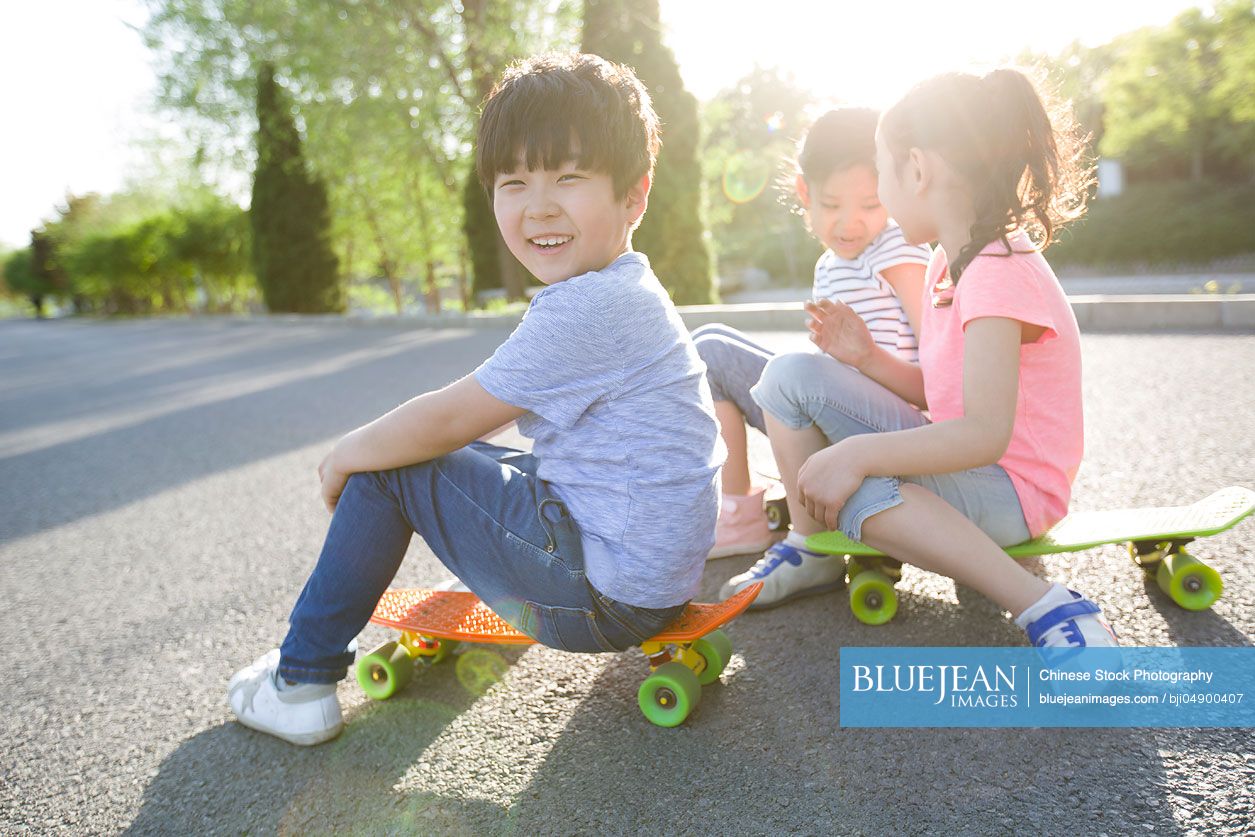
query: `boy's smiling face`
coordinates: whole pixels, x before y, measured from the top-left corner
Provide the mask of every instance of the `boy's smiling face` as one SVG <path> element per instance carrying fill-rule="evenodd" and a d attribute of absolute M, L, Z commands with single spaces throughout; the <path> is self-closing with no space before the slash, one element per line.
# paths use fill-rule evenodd
<path fill-rule="evenodd" d="M 826 247 L 842 258 L 855 259 L 885 229 L 889 213 L 881 203 L 877 193 L 877 174 L 867 165 L 856 165 L 834 171 L 821 183 L 808 183 L 799 175 L 797 185 L 799 199 L 806 213 L 812 231 Z"/>
<path fill-rule="evenodd" d="M 581 169 L 573 162 L 564 163 L 557 169 L 538 168 L 530 171 L 521 161 L 512 172 L 499 173 L 494 181 L 493 204 L 497 224 L 510 251 L 534 276 L 547 285 L 606 267 L 629 248 L 631 227 L 644 212 L 650 179 L 645 177 L 621 198 L 615 196 L 612 177 L 608 174 Z"/>

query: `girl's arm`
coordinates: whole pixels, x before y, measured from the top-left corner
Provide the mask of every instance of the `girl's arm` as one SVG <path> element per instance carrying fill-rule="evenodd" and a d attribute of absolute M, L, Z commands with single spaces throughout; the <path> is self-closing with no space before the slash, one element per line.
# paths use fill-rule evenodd
<path fill-rule="evenodd" d="M 964 416 L 909 430 L 852 436 L 811 456 L 799 471 L 798 491 L 812 516 L 835 529 L 839 510 L 867 476 L 952 473 L 996 463 L 1004 453 L 1011 439 L 1018 399 L 1020 348 L 1024 325 L 1019 321 L 1006 318 L 982 318 L 971 321 L 966 327 L 963 366 Z"/>
<path fill-rule="evenodd" d="M 427 461 L 454 451 L 520 417 L 526 410 L 503 402 L 488 393 L 471 374 L 442 389 L 418 396 L 382 416 L 342 437 L 319 466 L 323 499 L 329 510 L 333 510 L 351 473 L 388 470 Z"/>
<path fill-rule="evenodd" d="M 808 323 L 812 341 L 823 351 L 836 359 L 853 367 L 907 401 L 922 409 L 926 409 L 923 376 L 919 366 L 908 362 L 876 345 L 872 339 L 865 323 L 847 304 L 830 300 L 807 302 L 805 308 L 812 318 Z"/>
<path fill-rule="evenodd" d="M 920 264 L 907 263 L 894 266 L 881 271 L 880 275 L 890 285 L 902 306 L 913 332 L 917 338 L 920 332 L 921 310 L 926 267 Z"/>

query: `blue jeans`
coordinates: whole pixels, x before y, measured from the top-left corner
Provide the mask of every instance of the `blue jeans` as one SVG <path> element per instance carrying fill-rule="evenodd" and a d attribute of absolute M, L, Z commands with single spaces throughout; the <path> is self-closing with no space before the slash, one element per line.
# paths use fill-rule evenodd
<path fill-rule="evenodd" d="M 816 426 L 833 444 L 853 435 L 909 429 L 930 423 L 916 408 L 872 379 L 822 353 L 793 353 L 776 356 L 767 365 L 752 395 L 763 409 L 792 429 Z M 948 474 L 866 478 L 838 513 L 838 528 L 849 538 L 860 541 L 864 520 L 903 502 L 899 486 L 902 481 L 918 484 L 944 499 L 1003 548 L 1027 540 L 1030 536 L 1016 490 L 1005 470 L 996 464 Z"/>
<path fill-rule="evenodd" d="M 537 460 L 529 453 L 478 442 L 443 457 L 392 471 L 352 474 L 338 503 L 320 557 L 290 616 L 290 630 L 281 647 L 280 675 L 294 682 L 330 683 L 342 679 L 355 656 L 349 645 L 365 625 L 398 569 L 414 533 L 420 534 L 444 565 L 503 619 L 542 644 L 571 652 L 623 651 L 662 631 L 685 607 L 658 609 L 638 608 L 606 597 L 590 585 L 585 577 L 580 529 L 549 484 L 535 476 Z"/>

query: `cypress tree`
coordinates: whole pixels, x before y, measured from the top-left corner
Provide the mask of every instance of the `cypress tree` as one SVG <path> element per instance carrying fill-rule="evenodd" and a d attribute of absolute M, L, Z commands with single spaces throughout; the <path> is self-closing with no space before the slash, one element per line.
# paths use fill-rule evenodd
<path fill-rule="evenodd" d="M 634 236 L 634 247 L 649 256 L 652 267 L 677 304 L 701 304 L 714 302 L 711 259 L 704 235 L 704 225 L 701 215 L 702 175 L 699 157 L 700 130 L 696 98 L 685 90 L 673 53 L 663 44 L 658 0 L 586 0 L 582 50 L 631 67 L 648 89 L 662 125 L 662 147 L 657 161 L 647 214 Z"/>
<path fill-rule="evenodd" d="M 503 287 L 502 273 L 497 244 L 498 235 L 494 212 L 476 172 L 473 166 L 465 181 L 463 190 L 464 232 L 467 238 L 472 270 L 472 296 L 484 291 Z"/>
<path fill-rule="evenodd" d="M 252 260 L 266 306 L 272 312 L 323 313 L 345 311 L 345 293 L 338 276 L 338 262 L 330 243 L 330 216 L 325 183 L 308 171 L 303 157 L 301 140 L 290 110 L 290 103 L 275 80 L 273 67 L 267 63 L 259 68 L 257 95 L 257 164 L 254 176 L 250 217 L 253 239 Z"/>

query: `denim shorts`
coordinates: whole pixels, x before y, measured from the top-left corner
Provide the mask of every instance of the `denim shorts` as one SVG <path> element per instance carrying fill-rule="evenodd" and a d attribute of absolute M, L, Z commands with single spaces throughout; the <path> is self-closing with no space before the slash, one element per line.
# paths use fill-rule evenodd
<path fill-rule="evenodd" d="M 853 435 L 902 430 L 928 425 L 929 421 L 918 409 L 867 376 L 823 353 L 790 353 L 776 356 L 768 363 L 757 385 L 752 389 L 752 397 L 767 412 L 793 430 L 816 426 L 833 444 Z M 848 537 L 859 541 L 865 519 L 902 503 L 900 485 L 903 481 L 920 485 L 947 501 L 1003 548 L 1027 540 L 1030 535 L 1014 485 L 1004 469 L 996 464 L 948 474 L 866 478 L 838 513 L 838 528 Z"/>

